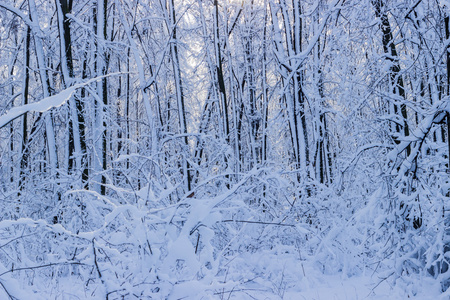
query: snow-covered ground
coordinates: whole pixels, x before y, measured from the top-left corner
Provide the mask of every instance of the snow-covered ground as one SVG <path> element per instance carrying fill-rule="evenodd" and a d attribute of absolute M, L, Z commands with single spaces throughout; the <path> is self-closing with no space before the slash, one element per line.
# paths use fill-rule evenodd
<path fill-rule="evenodd" d="M 288 289 L 283 289 L 273 285 L 265 287 L 254 284 L 245 284 L 218 290 L 214 293 L 217 299 L 276 299 L 309 300 L 360 300 L 364 299 L 391 300 L 400 300 L 409 299 L 426 300 L 449 299 L 449 294 L 441 294 L 439 291 L 439 284 L 428 279 L 421 281 L 417 281 L 413 286 L 405 287 L 400 284 L 394 285 L 389 281 L 367 276 L 344 278 L 339 275 L 323 275 L 323 276 L 311 278 L 306 277 L 298 282 L 285 283 L 292 286 Z M 193 287 L 192 283 L 177 290 L 172 295 L 174 299 L 212 299 L 212 296 L 199 296 L 201 293 L 201 287 L 199 290 Z"/>
<path fill-rule="evenodd" d="M 298 291 L 287 291 L 284 295 L 284 299 L 326 300 L 349 300 L 372 299 L 377 299 L 381 300 L 388 299 L 392 300 L 415 299 L 428 300 L 437 299 L 448 299 L 447 296 L 440 295 L 439 290 L 439 285 L 429 280 L 417 281 L 413 287 L 405 287 L 400 284 L 394 286 L 389 281 L 374 277 L 366 276 L 360 277 L 344 278 L 338 275 L 332 276 L 326 275 L 321 277 L 317 277 L 312 280 L 306 278 L 298 284 Z"/>
<path fill-rule="evenodd" d="M 363 276 L 344 278 L 340 275 L 326 275 L 316 276 L 308 276 L 297 282 L 284 282 L 290 287 L 273 285 L 267 286 L 263 286 L 253 283 L 229 285 L 225 288 L 217 289 L 211 296 L 211 293 L 204 294 L 205 290 L 209 290 L 212 287 L 201 287 L 192 282 L 188 284 L 179 286 L 169 298 L 172 299 L 276 299 L 309 300 L 360 300 L 365 299 L 388 300 L 400 300 L 409 299 L 426 300 L 449 299 L 450 294 L 440 294 L 440 285 L 433 280 L 427 279 L 419 280 L 410 286 L 406 286 L 398 282 L 395 286 L 388 280 L 384 280 L 377 277 Z"/>

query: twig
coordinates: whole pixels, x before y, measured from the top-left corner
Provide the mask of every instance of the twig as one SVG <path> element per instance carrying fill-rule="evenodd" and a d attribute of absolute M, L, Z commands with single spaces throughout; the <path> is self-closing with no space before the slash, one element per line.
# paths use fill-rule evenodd
<path fill-rule="evenodd" d="M 198 236 L 196 245 L 195 250 L 195 254 L 197 254 L 199 243 L 200 237 L 200 233 L 198 233 Z"/>
<path fill-rule="evenodd" d="M 18 240 L 19 239 L 34 235 L 35 234 L 30 234 L 26 235 L 22 235 L 18 237 L 12 239 L 6 243 L 0 246 L 0 248 L 2 248 L 6 246 L 14 241 Z"/>
<path fill-rule="evenodd" d="M 14 271 L 30 270 L 44 268 L 53 266 L 64 265 L 86 265 L 86 264 L 78 262 L 64 262 L 60 263 L 51 263 L 44 265 L 27 267 L 17 268 L 6 271 L 0 274 L 0 277 L 8 273 L 10 273 Z"/>
<path fill-rule="evenodd" d="M 109 296 L 114 293 L 118 293 L 124 291 L 126 291 L 126 288 L 121 288 L 123 289 L 118 289 L 107 293 L 107 295 L 106 293 L 107 300 Z"/>
<path fill-rule="evenodd" d="M 94 256 L 94 263 L 100 279 L 101 277 L 102 279 L 102 275 L 99 269 L 99 267 L 97 261 L 97 256 L 95 247 L 94 242 L 95 239 L 92 239 L 92 243 Z"/>
<path fill-rule="evenodd" d="M 150 244 L 147 238 L 147 244 L 151 255 L 153 255 L 152 249 Z"/>
<path fill-rule="evenodd" d="M 419 0 L 409 9 L 410 10 L 406 13 L 405 18 L 410 18 L 409 15 L 410 13 L 414 11 L 414 10 L 422 1 L 423 0 Z"/>
<path fill-rule="evenodd" d="M 214 295 L 220 295 L 224 293 L 240 292 L 251 291 L 264 291 L 264 289 L 250 288 L 235 289 L 233 288 L 232 290 L 228 290 L 223 292 L 215 292 Z"/>
<path fill-rule="evenodd" d="M 295 225 L 291 224 L 286 224 L 271 222 L 254 221 L 238 220 L 222 220 L 222 222 L 230 222 L 247 223 L 253 224 L 270 225 L 284 226 L 291 227 L 295 227 Z"/>
<path fill-rule="evenodd" d="M 396 273 L 394 272 L 391 273 L 391 274 L 383 278 L 381 278 L 382 280 L 375 285 L 375 288 L 374 286 L 368 296 L 370 296 L 370 294 L 374 293 L 374 291 L 379 285 L 390 277 Z"/>
<path fill-rule="evenodd" d="M 5 292 L 11 300 L 17 299 L 17 298 L 12 296 L 8 291 L 2 282 L 0 280 L 0 285 L 1 285 Z"/>

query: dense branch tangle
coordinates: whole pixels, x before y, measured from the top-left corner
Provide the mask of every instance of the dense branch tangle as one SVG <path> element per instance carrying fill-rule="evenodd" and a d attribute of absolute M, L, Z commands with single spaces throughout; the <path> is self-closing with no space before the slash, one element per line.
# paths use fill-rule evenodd
<path fill-rule="evenodd" d="M 213 280 L 225 273 L 222 260 L 236 254 L 271 248 L 266 233 L 291 230 L 280 238 L 284 244 L 320 252 L 330 245 L 346 255 L 351 252 L 343 242 L 333 244 L 336 223 L 362 236 L 347 239 L 361 251 L 362 263 L 386 254 L 380 261 L 396 256 L 416 264 L 441 259 L 432 249 L 447 246 L 445 229 L 431 226 L 445 223 L 448 198 L 449 131 L 448 102 L 450 78 L 449 29 L 448 9 L 431 0 L 384 1 L 380 0 L 209 0 L 108 0 L 4 0 L 0 2 L 0 154 L 0 202 L 4 219 L 31 218 L 81 234 L 99 233 L 89 246 L 95 278 L 105 289 L 105 295 L 126 293 L 129 286 L 137 289 L 151 275 L 156 283 L 164 276 L 186 283 L 184 276 Z M 126 254 L 139 262 L 144 280 L 137 284 L 127 261 L 120 261 Z M 76 253 L 67 242 L 60 241 L 57 231 L 48 236 L 50 248 L 60 244 Z M 420 235 L 428 237 L 419 243 L 430 255 L 425 259 L 414 245 Z M 364 234 L 370 234 L 385 250 L 363 244 L 371 242 Z M 359 209 L 371 210 L 364 222 L 357 219 Z M 107 287 L 109 280 L 120 280 L 119 288 Z M 130 239 L 131 243 L 115 244 L 115 240 Z M 0 256 L 0 264 L 8 260 Z"/>

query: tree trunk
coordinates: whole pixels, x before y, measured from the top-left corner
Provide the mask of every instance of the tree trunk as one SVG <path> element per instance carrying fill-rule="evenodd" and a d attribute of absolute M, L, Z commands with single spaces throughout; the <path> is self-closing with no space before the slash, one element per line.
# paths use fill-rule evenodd
<path fill-rule="evenodd" d="M 308 139 L 308 135 L 306 123 L 305 100 L 305 95 L 303 89 L 303 70 L 296 70 L 296 76 L 294 76 L 294 94 L 296 97 L 294 110 L 296 118 L 296 125 L 299 126 L 297 131 L 299 139 L 298 138 L 299 156 L 298 160 L 302 177 L 308 176 L 309 154 Z M 294 25 L 293 46 L 295 55 L 299 55 L 302 51 L 302 25 L 303 21 L 301 16 L 302 14 L 300 1 L 293 0 L 293 4 L 294 8 L 293 12 L 294 20 L 293 19 Z"/>
<path fill-rule="evenodd" d="M 292 59 L 288 60 L 284 51 L 284 45 L 282 41 L 282 34 L 279 25 L 278 12 L 274 5 L 271 5 L 272 19 L 272 24 L 274 28 L 274 42 L 276 54 L 280 65 L 279 71 L 282 77 L 284 84 L 290 84 L 292 86 L 284 88 L 286 91 L 283 98 L 285 99 L 290 131 L 290 136 L 293 146 L 293 155 L 296 166 L 300 171 L 299 180 L 308 176 L 309 154 L 308 132 L 306 124 L 305 97 L 303 90 L 303 72 L 298 64 L 298 59 Z M 294 57 L 300 54 L 302 50 L 302 28 L 301 5 L 299 1 L 293 0 L 293 33 L 291 30 L 291 23 L 289 19 L 289 10 L 285 0 L 280 0 L 281 14 L 283 21 L 287 56 Z M 294 76 L 289 75 L 294 71 Z"/>
<path fill-rule="evenodd" d="M 25 171 L 28 167 L 29 150 L 28 147 L 28 123 L 27 114 L 24 114 L 22 118 L 22 134 L 21 153 L 20 170 L 19 185 L 19 189 L 22 190 L 24 186 L 23 185 L 26 176 Z M 23 106 L 28 104 L 30 73 L 29 75 L 30 63 L 30 48 L 31 32 L 31 28 L 27 27 L 26 39 L 24 53 L 24 57 L 25 63 L 24 68 L 25 74 L 23 92 Z"/>
<path fill-rule="evenodd" d="M 95 183 L 94 190 L 98 192 L 102 195 L 106 195 L 106 176 L 100 173 L 106 172 L 107 166 L 107 146 L 107 132 L 106 125 L 105 110 L 108 104 L 107 81 L 106 76 L 97 83 L 97 93 L 95 109 L 94 147 L 93 168 L 95 173 L 97 173 L 94 179 Z M 95 31 L 100 42 L 97 42 L 96 62 L 96 72 L 97 76 L 101 76 L 105 75 L 107 71 L 106 52 L 104 48 L 104 43 L 107 38 L 107 0 L 98 0 L 93 12 L 94 18 L 94 31 Z"/>
<path fill-rule="evenodd" d="M 219 102 L 222 109 L 223 123 L 224 123 L 223 127 L 225 131 L 224 133 L 227 144 L 229 143 L 229 136 L 230 132 L 228 116 L 228 109 L 226 91 L 224 77 L 222 62 L 221 49 L 220 39 L 219 22 L 219 17 L 218 0 L 214 0 L 215 11 L 214 20 L 214 46 L 216 62 L 216 72 L 218 86 L 218 90 Z"/>
<path fill-rule="evenodd" d="M 68 169 L 69 173 L 75 169 L 74 165 L 82 172 L 81 185 L 86 187 L 87 177 L 87 167 L 84 162 L 86 154 L 86 147 L 84 122 L 84 103 L 76 96 L 70 99 L 68 104 L 70 112 L 69 125 L 69 141 L 68 150 L 69 160 Z M 70 26 L 67 14 L 72 12 L 72 0 L 60 0 L 56 2 L 59 24 L 58 22 L 61 50 L 61 66 L 64 84 L 66 88 L 72 85 L 72 79 L 74 75 L 73 67 L 71 35 Z"/>
<path fill-rule="evenodd" d="M 384 8 L 384 0 L 373 0 L 372 3 L 375 9 L 375 14 L 381 21 L 382 38 L 383 48 L 386 55 L 386 60 L 392 63 L 390 70 L 389 78 L 393 93 L 399 95 L 405 103 L 406 100 L 406 96 L 403 79 L 399 71 L 401 71 L 396 48 L 393 40 L 393 36 L 387 14 Z M 396 134 L 401 133 L 401 127 L 403 127 L 403 134 L 405 137 L 409 136 L 409 129 L 407 117 L 407 109 L 406 104 L 401 102 L 399 110 L 398 104 L 393 104 L 393 113 L 403 118 L 403 126 L 396 124 Z M 407 149 L 407 155 L 411 154 L 411 149 L 409 145 Z M 400 141 L 394 136 L 395 143 L 400 143 Z"/>
<path fill-rule="evenodd" d="M 56 174 L 58 165 L 56 143 L 54 128 L 53 124 L 53 120 L 51 112 L 47 112 L 44 117 L 46 132 L 46 136 L 48 155 L 49 164 L 50 168 L 52 174 Z M 44 98 L 50 97 L 51 93 L 50 83 L 46 69 L 47 69 L 42 45 L 41 38 L 37 36 L 37 32 L 34 35 L 34 40 L 39 71 L 41 82 L 43 88 L 43 92 Z M 39 24 L 36 7 L 34 0 L 28 0 L 29 8 L 30 18 L 33 23 Z"/>
<path fill-rule="evenodd" d="M 172 38 L 171 45 L 171 54 L 174 74 L 178 111 L 179 122 L 180 130 L 183 135 L 184 145 L 182 154 L 183 158 L 182 164 L 183 174 L 185 178 L 187 192 L 191 190 L 191 182 L 190 167 L 187 158 L 189 154 L 189 147 L 187 133 L 186 117 L 183 88 L 180 67 L 177 40 L 177 24 L 175 8 L 174 4 L 174 0 L 169 0 L 169 14 L 170 16 L 168 24 L 168 29 L 172 32 L 171 37 Z"/>
<path fill-rule="evenodd" d="M 447 138 L 448 150 L 447 159 L 448 157 L 447 173 L 450 173 L 450 114 L 448 111 L 446 115 L 447 127 Z M 450 56 L 449 47 L 447 46 L 446 52 L 447 84 L 447 95 L 450 96 Z M 450 19 L 448 15 L 444 18 L 445 27 L 446 39 L 448 40 L 450 37 Z"/>

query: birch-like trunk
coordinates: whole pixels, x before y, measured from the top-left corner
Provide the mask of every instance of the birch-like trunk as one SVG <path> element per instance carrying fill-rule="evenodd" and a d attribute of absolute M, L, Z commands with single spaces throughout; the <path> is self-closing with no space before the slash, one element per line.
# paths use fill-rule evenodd
<path fill-rule="evenodd" d="M 32 30 L 34 34 L 33 36 L 38 64 L 39 73 L 43 90 L 44 99 L 45 98 L 49 97 L 51 89 L 50 88 L 45 59 L 42 42 L 39 36 L 41 32 L 39 25 L 39 21 L 35 3 L 34 0 L 28 0 L 29 8 L 29 15 L 32 23 L 30 24 L 33 26 Z M 52 112 L 45 113 L 44 119 L 46 131 L 46 135 L 47 147 L 49 159 L 49 165 L 51 170 L 51 174 L 56 174 L 58 165 L 57 154 L 56 142 L 54 128 L 53 123 Z"/>

